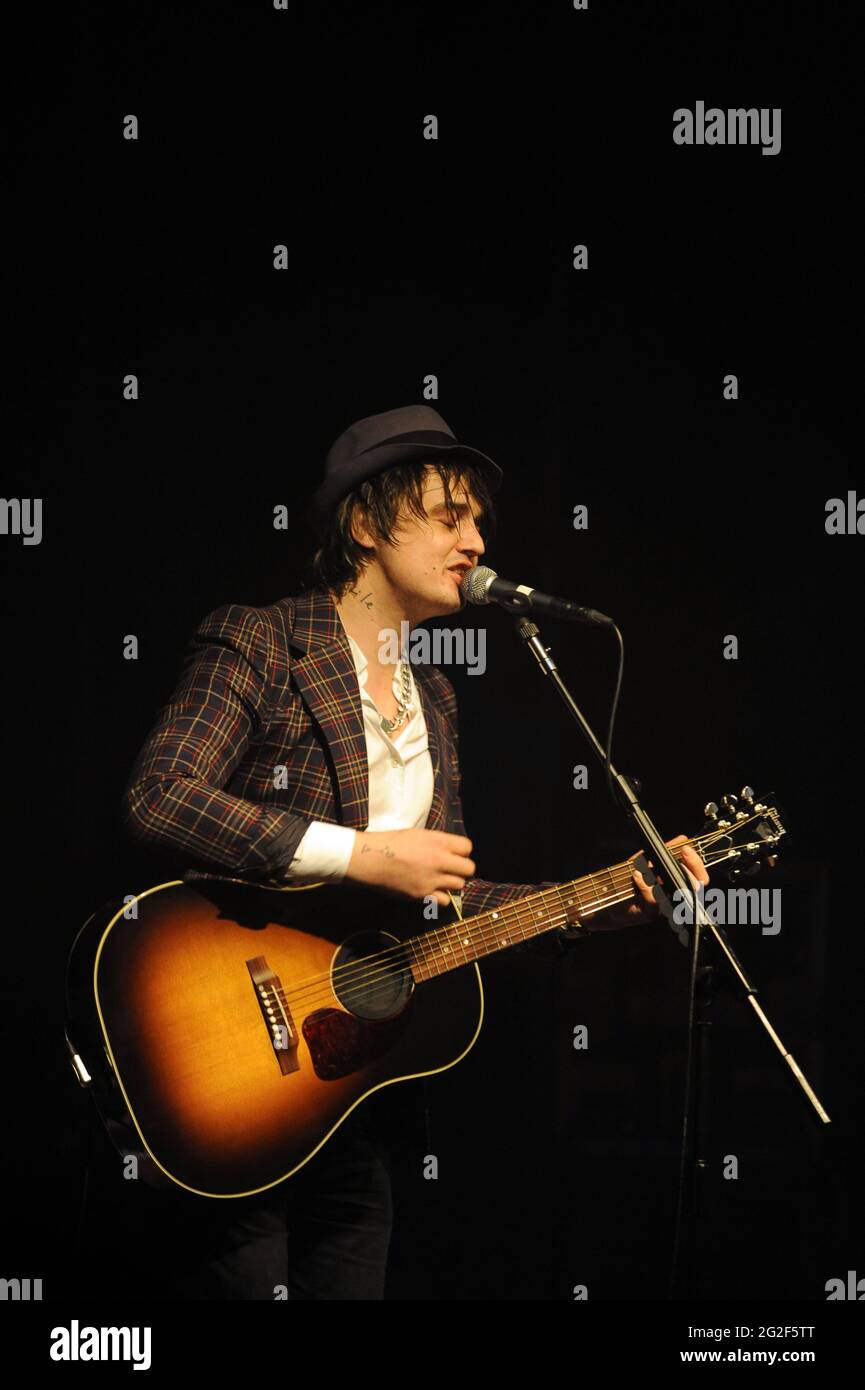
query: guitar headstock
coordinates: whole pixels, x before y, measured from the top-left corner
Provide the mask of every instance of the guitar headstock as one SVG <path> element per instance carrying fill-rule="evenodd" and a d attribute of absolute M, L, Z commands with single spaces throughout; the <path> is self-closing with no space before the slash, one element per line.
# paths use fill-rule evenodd
<path fill-rule="evenodd" d="M 737 795 L 723 796 L 720 805 L 710 801 L 704 808 L 705 821 L 702 833 L 694 838 L 693 842 L 707 867 L 724 863 L 729 865 L 724 876 L 732 883 L 757 873 L 762 866 L 773 868 L 777 862 L 779 842 L 786 832 L 777 808 L 770 804 L 771 796 L 765 801 L 755 799 L 753 788 L 745 785 Z"/>

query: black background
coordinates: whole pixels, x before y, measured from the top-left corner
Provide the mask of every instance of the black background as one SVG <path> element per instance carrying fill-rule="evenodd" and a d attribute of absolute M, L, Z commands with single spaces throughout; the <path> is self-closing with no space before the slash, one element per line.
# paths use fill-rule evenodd
<path fill-rule="evenodd" d="M 421 399 L 426 374 L 439 378 L 438 408 L 458 437 L 496 458 L 506 473 L 489 562 L 502 574 L 612 613 L 625 636 L 624 685 L 613 750 L 666 837 L 700 830 L 702 805 L 747 783 L 776 797 L 790 832 L 780 867 L 759 886 L 782 888 L 783 930 L 773 938 L 745 926 L 730 931 L 768 1012 L 834 1120 L 822 1131 L 748 1010 L 726 986 L 717 997 L 710 1135 L 712 1201 L 696 1297 L 824 1300 L 826 1280 L 865 1268 L 861 1190 L 860 586 L 862 537 L 825 534 L 825 501 L 864 487 L 860 441 L 861 242 L 853 208 L 862 150 L 854 35 L 839 6 L 606 6 L 509 10 L 478 3 L 411 12 L 402 7 L 136 6 L 133 14 L 83 8 L 71 49 L 74 83 L 52 147 L 33 141 L 34 194 L 21 266 L 30 306 L 11 383 L 26 396 L 35 426 L 5 492 L 45 498 L 42 545 L 5 538 L 7 840 L 4 1017 L 9 1029 L 7 1176 L 21 1194 L 6 1230 L 7 1265 L 60 1278 L 89 1252 L 75 1243 L 89 1112 L 62 1055 L 61 985 L 66 952 L 81 921 L 107 897 L 159 883 L 160 860 L 129 848 L 118 827 L 119 799 L 134 757 L 174 684 L 188 637 L 203 614 L 226 601 L 263 605 L 296 591 L 309 544 L 299 516 L 331 441 L 354 419 Z M 665 1297 L 675 1200 L 686 1022 L 687 957 L 664 924 L 595 938 L 563 957 L 499 958 L 485 966 L 487 1025 L 467 1060 L 429 1086 L 438 1182 L 423 1181 L 416 1156 L 400 1165 L 388 1297 L 404 1299 L 566 1299 L 582 1283 L 593 1300 Z M 488 630 L 484 678 L 448 668 L 459 697 L 464 808 L 479 875 L 496 881 L 566 879 L 638 848 L 571 722 L 500 611 L 465 614 Z M 672 111 L 705 105 L 782 107 L 782 151 L 673 145 Z M 609 637 L 544 621 L 540 629 L 598 735 L 604 737 L 617 667 Z M 112 1162 L 93 1136 L 92 1206 Z M 298 515 L 287 534 L 271 527 L 280 502 Z M 590 763 L 589 791 L 570 788 L 577 762 Z M 121 399 L 125 374 L 139 376 L 140 400 Z M 589 270 L 571 269 L 574 244 L 588 245 Z M 272 270 L 274 244 L 288 245 L 290 269 Z M 722 399 L 724 374 L 738 375 L 740 400 Z M 126 113 L 140 117 L 140 139 L 121 138 Z M 576 1024 L 589 1026 L 589 1051 L 570 1047 Z M 739 1180 L 721 1179 L 726 1154 L 739 1156 Z M 140 637 L 140 660 L 121 658 L 128 633 Z M 426 114 L 439 116 L 439 140 L 421 138 Z M 725 635 L 739 637 L 739 660 L 722 659 Z M 576 504 L 589 507 L 588 531 L 571 526 Z"/>

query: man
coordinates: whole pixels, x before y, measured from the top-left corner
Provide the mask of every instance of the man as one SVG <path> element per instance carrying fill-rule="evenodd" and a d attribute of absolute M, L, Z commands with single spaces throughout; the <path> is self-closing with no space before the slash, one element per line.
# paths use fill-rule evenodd
<path fill-rule="evenodd" d="M 358 420 L 334 442 L 306 517 L 318 537 L 306 592 L 259 609 L 229 603 L 205 617 L 195 635 L 182 679 L 141 751 L 125 794 L 128 827 L 142 842 L 183 853 L 187 880 L 221 874 L 274 885 L 292 881 L 352 880 L 406 897 L 447 906 L 452 894 L 466 917 L 551 884 L 495 884 L 477 877 L 460 803 L 456 700 L 444 674 L 394 656 L 386 636 L 462 609 L 462 575 L 478 563 L 494 520 L 492 499 L 502 472 L 488 457 L 459 443 L 436 410 L 418 404 Z M 273 1298 L 276 1287 L 294 1298 L 382 1298 L 392 1217 L 387 1146 L 374 1120 L 385 1112 L 373 1096 L 355 1110 L 313 1158 L 285 1183 L 253 1198 L 217 1203 L 224 1211 L 203 1221 L 211 1253 L 189 1267 L 185 1290 L 197 1297 Z M 650 887 L 635 873 L 634 900 L 594 915 L 592 931 L 657 918 Z M 709 882 L 703 863 L 690 848 L 682 856 L 701 882 Z"/>

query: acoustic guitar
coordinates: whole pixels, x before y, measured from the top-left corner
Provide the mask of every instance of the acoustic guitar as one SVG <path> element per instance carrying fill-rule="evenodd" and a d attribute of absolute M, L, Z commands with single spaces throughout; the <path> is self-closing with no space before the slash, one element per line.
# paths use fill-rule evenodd
<path fill-rule="evenodd" d="M 123 1155 L 136 1154 L 141 1176 L 158 1187 L 174 1184 L 205 1197 L 240 1197 L 267 1189 L 292 1176 L 319 1150 L 356 1106 L 382 1087 L 447 1070 L 465 1057 L 480 1034 L 484 997 L 478 960 L 565 924 L 583 930 L 595 912 L 633 897 L 632 862 L 626 861 L 467 918 L 431 903 L 434 922 L 424 920 L 424 903 L 350 883 L 264 887 L 228 877 L 163 883 L 126 901 L 109 903 L 90 917 L 74 941 L 67 968 L 67 1046 L 76 1076 L 90 1091 L 113 1142 Z M 783 830 L 777 810 L 754 802 L 750 787 L 744 789 L 745 810 L 726 797 L 724 815 L 710 802 L 705 832 L 692 841 L 708 867 L 728 861 L 735 875 L 773 861 Z"/>

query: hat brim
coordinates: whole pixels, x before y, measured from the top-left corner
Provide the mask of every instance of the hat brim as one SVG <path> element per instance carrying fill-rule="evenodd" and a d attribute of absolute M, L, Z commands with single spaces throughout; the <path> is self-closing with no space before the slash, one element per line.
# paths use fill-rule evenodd
<path fill-rule="evenodd" d="M 323 533 L 332 512 L 338 503 L 361 482 L 392 465 L 412 459 L 440 459 L 444 455 L 458 456 L 481 469 L 491 493 L 496 492 L 501 485 L 503 473 L 500 467 L 480 451 L 458 442 L 452 444 L 418 443 L 385 443 L 373 446 L 352 460 L 351 480 L 338 488 L 329 488 L 325 483 L 317 492 L 308 506 L 305 515 L 306 522 L 319 534 Z"/>

